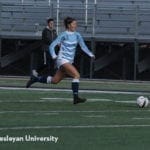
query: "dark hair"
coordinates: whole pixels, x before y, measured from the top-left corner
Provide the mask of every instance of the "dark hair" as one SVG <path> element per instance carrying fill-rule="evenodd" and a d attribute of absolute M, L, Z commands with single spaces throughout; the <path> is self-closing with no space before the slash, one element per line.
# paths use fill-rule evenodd
<path fill-rule="evenodd" d="M 68 25 L 72 23 L 74 21 L 76 21 L 76 19 L 71 17 L 66 17 L 64 20 L 64 24 L 66 29 L 68 29 Z"/>
<path fill-rule="evenodd" d="M 54 19 L 50 18 L 47 19 L 47 24 L 52 21 L 54 21 Z"/>

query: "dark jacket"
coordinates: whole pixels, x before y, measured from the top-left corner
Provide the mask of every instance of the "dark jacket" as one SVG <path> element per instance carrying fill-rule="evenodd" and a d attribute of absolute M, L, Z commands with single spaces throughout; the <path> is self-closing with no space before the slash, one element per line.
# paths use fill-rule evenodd
<path fill-rule="evenodd" d="M 54 40 L 55 40 L 57 36 L 56 31 L 55 29 L 51 30 L 47 28 L 49 27 L 47 27 L 43 29 L 42 33 L 42 37 L 43 49 L 44 51 L 48 51 L 49 46 L 53 41 Z"/>

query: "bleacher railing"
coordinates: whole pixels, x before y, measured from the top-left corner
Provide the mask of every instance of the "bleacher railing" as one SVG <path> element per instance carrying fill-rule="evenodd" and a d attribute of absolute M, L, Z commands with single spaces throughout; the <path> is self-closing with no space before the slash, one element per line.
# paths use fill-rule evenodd
<path fill-rule="evenodd" d="M 35 35 L 40 37 L 42 29 L 46 26 L 46 18 L 51 17 L 55 18 L 57 33 L 64 31 L 63 20 L 66 16 L 70 16 L 75 17 L 78 21 L 78 30 L 85 36 L 93 37 L 104 36 L 116 36 L 114 35 L 121 36 L 131 36 L 136 38 L 141 35 L 150 36 L 150 29 L 149 31 L 150 21 L 149 17 L 150 13 L 150 3 L 146 5 L 138 5 L 134 3 L 123 5 L 117 4 L 109 5 L 112 3 L 101 2 L 94 1 L 89 3 L 88 1 L 80 1 L 80 3 L 76 2 L 72 3 L 58 0 L 56 1 L 48 0 L 42 1 L 34 0 L 30 1 L 26 0 L 18 0 L 16 3 L 12 1 L 5 0 L 5 2 L 2 1 L 1 6 L 0 12 L 1 16 L 0 23 L 2 32 L 18 33 L 17 32 L 35 33 Z"/>

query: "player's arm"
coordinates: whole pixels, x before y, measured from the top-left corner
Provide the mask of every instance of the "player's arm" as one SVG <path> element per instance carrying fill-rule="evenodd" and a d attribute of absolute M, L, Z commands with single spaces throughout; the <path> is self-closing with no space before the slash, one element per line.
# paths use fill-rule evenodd
<path fill-rule="evenodd" d="M 49 52 L 53 59 L 56 59 L 57 57 L 55 50 L 55 47 L 58 45 L 60 45 L 63 39 L 64 35 L 62 34 L 60 35 L 50 44 L 49 48 Z"/>
<path fill-rule="evenodd" d="M 80 41 L 78 41 L 81 48 L 87 55 L 93 58 L 95 58 L 95 55 L 89 50 L 84 41 L 81 35 L 79 33 L 78 36 L 78 40 Z"/>

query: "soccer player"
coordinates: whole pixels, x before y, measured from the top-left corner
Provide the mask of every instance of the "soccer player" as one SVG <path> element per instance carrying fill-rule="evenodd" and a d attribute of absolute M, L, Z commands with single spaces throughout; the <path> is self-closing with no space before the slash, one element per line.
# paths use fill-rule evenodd
<path fill-rule="evenodd" d="M 37 77 L 33 76 L 31 78 L 27 83 L 26 87 L 28 88 L 29 87 L 34 83 L 36 82 L 45 83 L 57 84 L 58 83 L 68 75 L 73 78 L 72 82 L 73 100 L 73 104 L 76 104 L 85 102 L 86 100 L 85 98 L 81 98 L 78 96 L 79 82 L 80 75 L 76 68 L 71 64 L 74 62 L 74 58 L 77 44 L 79 44 L 80 45 L 82 50 L 93 59 L 95 58 L 94 54 L 89 50 L 85 44 L 81 35 L 79 34 L 81 33 L 76 32 L 77 25 L 77 21 L 74 18 L 68 17 L 64 20 L 64 26 L 65 24 L 66 31 L 62 32 L 52 43 L 49 48 L 49 51 L 53 59 L 57 61 L 56 62 L 58 69 L 56 73 L 53 77 L 49 76 L 41 76 Z M 58 45 L 61 47 L 57 56 L 55 52 L 55 47 Z"/>

